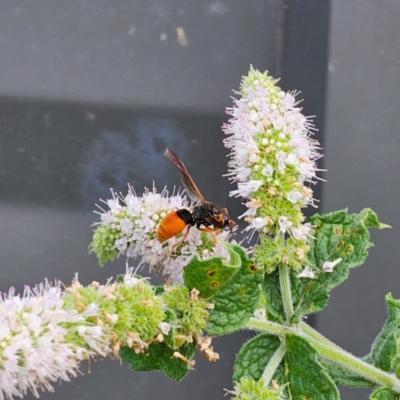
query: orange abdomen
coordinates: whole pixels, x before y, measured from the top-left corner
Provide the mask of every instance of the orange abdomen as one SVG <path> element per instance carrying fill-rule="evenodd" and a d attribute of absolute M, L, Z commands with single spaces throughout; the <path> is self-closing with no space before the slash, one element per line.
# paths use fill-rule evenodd
<path fill-rule="evenodd" d="M 187 225 L 185 221 L 178 215 L 176 211 L 171 212 L 162 219 L 158 228 L 158 239 L 161 243 L 182 232 L 186 225 Z"/>

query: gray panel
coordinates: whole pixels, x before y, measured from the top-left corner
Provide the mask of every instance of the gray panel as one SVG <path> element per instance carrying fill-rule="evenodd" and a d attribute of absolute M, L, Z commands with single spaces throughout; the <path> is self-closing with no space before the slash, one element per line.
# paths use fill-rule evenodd
<path fill-rule="evenodd" d="M 396 0 L 375 1 L 371 0 L 356 1 L 336 0 L 332 2 L 328 101 L 324 160 L 328 182 L 323 185 L 323 212 L 349 207 L 349 212 L 357 212 L 364 207 L 372 207 L 383 222 L 391 224 L 394 229 L 371 232 L 375 247 L 370 249 L 370 256 L 365 265 L 352 271 L 348 281 L 334 290 L 328 308 L 317 318 L 320 331 L 348 350 L 359 356 L 365 355 L 386 318 L 385 294 L 391 291 L 394 297 L 400 298 L 399 241 L 400 232 L 399 189 L 400 163 L 399 107 L 400 93 L 400 3 Z M 367 397 L 366 391 L 344 390 L 342 399 L 363 399 Z"/>
<path fill-rule="evenodd" d="M 228 88 L 236 86 L 239 76 L 246 72 L 250 63 L 261 68 L 266 66 L 266 60 L 275 61 L 279 1 L 274 0 L 262 1 L 250 0 L 245 3 L 239 0 L 223 1 L 137 1 L 81 0 L 77 2 L 66 2 L 49 0 L 22 2 L 4 0 L 0 4 L 0 95 L 27 96 L 67 100 L 122 104 L 204 109 L 212 112 L 223 109 L 230 94 Z"/>

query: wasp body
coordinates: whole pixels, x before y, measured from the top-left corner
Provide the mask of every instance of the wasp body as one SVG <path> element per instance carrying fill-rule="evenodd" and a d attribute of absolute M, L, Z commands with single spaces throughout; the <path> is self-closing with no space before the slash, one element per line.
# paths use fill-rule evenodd
<path fill-rule="evenodd" d="M 215 204 L 207 201 L 203 197 L 183 163 L 176 154 L 167 148 L 164 154 L 178 169 L 180 173 L 182 182 L 189 196 L 196 204 L 191 211 L 185 209 L 181 209 L 171 212 L 162 219 L 158 228 L 158 239 L 161 243 L 180 233 L 188 226 L 188 229 L 180 243 L 185 240 L 189 232 L 190 226 L 195 226 L 202 231 L 210 232 L 215 243 L 216 241 L 215 235 L 221 232 L 224 228 L 228 227 L 232 230 L 235 224 L 229 217 L 228 212 L 226 208 L 222 208 Z"/>

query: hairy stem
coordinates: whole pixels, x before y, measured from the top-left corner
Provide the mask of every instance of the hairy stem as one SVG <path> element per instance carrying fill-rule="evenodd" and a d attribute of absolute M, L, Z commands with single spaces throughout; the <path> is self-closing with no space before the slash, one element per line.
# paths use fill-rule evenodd
<path fill-rule="evenodd" d="M 268 386 L 275 372 L 282 360 L 286 352 L 286 345 L 285 340 L 284 338 L 281 344 L 270 359 L 262 375 L 261 379 L 263 379 L 266 386 Z"/>
<path fill-rule="evenodd" d="M 284 338 L 288 333 L 295 334 L 304 338 L 309 342 L 318 353 L 319 357 L 329 360 L 357 374 L 374 383 L 391 388 L 395 392 L 400 393 L 400 381 L 392 374 L 383 371 L 365 362 L 342 349 L 333 343 L 303 322 L 299 328 L 288 327 L 269 321 L 251 318 L 246 325 L 247 328 L 265 332 Z"/>
<path fill-rule="evenodd" d="M 285 264 L 281 263 L 279 265 L 279 274 L 280 286 L 282 297 L 283 304 L 286 317 L 286 323 L 289 327 L 293 314 L 293 305 L 291 291 L 290 281 L 289 274 L 289 269 Z"/>
<path fill-rule="evenodd" d="M 250 318 L 245 327 L 246 328 L 265 332 L 282 338 L 286 338 L 285 337 L 287 333 L 298 334 L 298 329 L 285 326 L 266 320 L 262 320 L 255 318 Z"/>
<path fill-rule="evenodd" d="M 342 349 L 330 347 L 308 336 L 307 338 L 309 342 L 319 354 L 322 357 L 354 372 L 370 381 L 381 385 L 386 386 L 398 391 L 400 387 L 400 381 L 393 375 L 385 372 L 365 362 Z"/>
<path fill-rule="evenodd" d="M 332 347 L 340 350 L 344 350 L 341 347 L 332 342 L 327 338 L 325 337 L 305 322 L 301 321 L 299 324 L 299 328 L 301 329 L 305 336 L 305 337 L 309 337 L 312 338 L 329 347 Z"/>

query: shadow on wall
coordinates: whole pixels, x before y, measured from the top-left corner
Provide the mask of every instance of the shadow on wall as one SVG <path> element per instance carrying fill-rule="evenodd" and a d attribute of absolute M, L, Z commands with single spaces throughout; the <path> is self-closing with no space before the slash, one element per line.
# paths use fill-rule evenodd
<path fill-rule="evenodd" d="M 108 131 L 102 131 L 99 136 L 91 142 L 84 156 L 85 161 L 82 165 L 81 195 L 84 208 L 93 206 L 93 198 L 110 198 L 110 188 L 125 193 L 127 183 L 131 183 L 139 194 L 145 186 L 155 185 L 160 192 L 168 179 L 169 169 L 162 156 L 164 151 L 167 146 L 174 148 L 180 154 L 185 154 L 187 149 L 187 142 L 185 138 L 185 132 L 177 126 L 176 122 L 172 119 L 156 117 L 149 117 L 138 120 L 134 129 L 135 137 L 123 133 Z"/>

